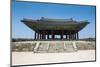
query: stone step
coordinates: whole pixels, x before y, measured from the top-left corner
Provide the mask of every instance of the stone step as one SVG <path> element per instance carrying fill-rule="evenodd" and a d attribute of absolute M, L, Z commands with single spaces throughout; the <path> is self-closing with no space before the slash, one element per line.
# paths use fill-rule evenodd
<path fill-rule="evenodd" d="M 63 52 L 64 51 L 63 47 L 64 47 L 63 43 L 49 43 L 49 48 L 48 52 Z"/>
<path fill-rule="evenodd" d="M 74 51 L 73 43 L 69 42 L 63 44 L 65 45 L 64 48 L 65 52 L 70 52 Z"/>
<path fill-rule="evenodd" d="M 37 43 L 36 44 L 34 48 L 34 53 L 36 53 L 38 51 L 40 43 L 39 42 Z"/>
<path fill-rule="evenodd" d="M 49 47 L 49 43 L 40 43 L 38 51 L 38 53 L 43 52 L 47 52 Z"/>

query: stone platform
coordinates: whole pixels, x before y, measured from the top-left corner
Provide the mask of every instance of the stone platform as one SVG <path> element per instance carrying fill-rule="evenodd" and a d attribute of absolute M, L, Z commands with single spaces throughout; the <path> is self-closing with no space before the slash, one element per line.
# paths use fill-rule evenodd
<path fill-rule="evenodd" d="M 53 53 L 68 52 L 74 52 L 80 50 L 84 50 L 95 49 L 95 42 L 93 41 L 25 41 L 21 42 L 12 42 L 12 51 L 24 52 L 22 51 L 26 52 L 24 51 L 31 51 L 35 53 Z"/>

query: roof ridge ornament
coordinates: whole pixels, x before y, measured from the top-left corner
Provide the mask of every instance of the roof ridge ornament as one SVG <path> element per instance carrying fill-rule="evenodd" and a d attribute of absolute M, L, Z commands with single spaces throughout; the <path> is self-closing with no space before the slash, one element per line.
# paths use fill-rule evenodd
<path fill-rule="evenodd" d="M 41 18 L 40 20 L 44 20 L 46 18 L 42 17 Z"/>
<path fill-rule="evenodd" d="M 73 18 L 71 18 L 69 19 L 73 21 Z"/>

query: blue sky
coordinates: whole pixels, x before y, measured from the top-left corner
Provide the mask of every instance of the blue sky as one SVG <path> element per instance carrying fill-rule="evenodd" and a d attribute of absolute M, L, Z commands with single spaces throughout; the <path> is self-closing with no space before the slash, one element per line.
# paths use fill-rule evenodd
<path fill-rule="evenodd" d="M 19 1 L 17 2 L 13 0 L 12 5 L 12 37 L 15 38 L 34 38 L 34 31 L 29 28 L 21 22 L 19 21 L 23 19 L 23 18 L 34 19 L 40 19 L 42 17 L 51 18 L 64 19 L 73 18 L 75 20 L 80 21 L 87 20 L 91 23 L 88 25 L 83 29 L 79 32 L 80 39 L 81 38 L 95 37 L 95 6 L 87 6 L 77 5 L 73 5 L 65 4 L 67 5 L 57 4 L 50 4 L 44 3 L 28 2 L 19 2 Z"/>

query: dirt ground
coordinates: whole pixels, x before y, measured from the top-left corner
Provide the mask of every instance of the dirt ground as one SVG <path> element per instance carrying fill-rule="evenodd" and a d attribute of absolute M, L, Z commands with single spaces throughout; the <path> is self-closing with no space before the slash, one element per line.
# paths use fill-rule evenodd
<path fill-rule="evenodd" d="M 40 53 L 26 52 L 12 52 L 12 65 L 21 65 L 34 64 L 38 64 L 53 63 L 67 62 L 71 62 L 84 61 L 95 61 L 95 50 L 80 50 L 76 52 L 62 53 Z"/>

